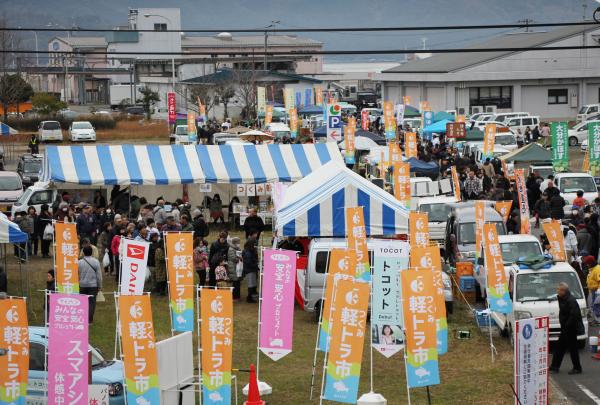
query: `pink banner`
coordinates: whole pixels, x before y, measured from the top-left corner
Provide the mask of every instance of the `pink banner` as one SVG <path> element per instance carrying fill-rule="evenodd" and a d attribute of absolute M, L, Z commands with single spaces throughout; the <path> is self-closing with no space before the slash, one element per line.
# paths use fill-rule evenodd
<path fill-rule="evenodd" d="M 297 252 L 284 250 L 264 249 L 263 256 L 262 299 L 260 319 L 260 340 L 259 347 L 262 352 L 273 360 L 277 361 L 292 351 L 294 303 L 294 296 L 296 269 L 296 258 Z"/>
<path fill-rule="evenodd" d="M 88 400 L 88 297 L 84 295 L 55 293 L 50 295 L 48 354 L 48 404 L 87 404 Z"/>
<path fill-rule="evenodd" d="M 176 122 L 176 97 L 175 93 L 171 92 L 167 93 L 168 116 L 168 123 L 171 124 L 175 124 Z"/>

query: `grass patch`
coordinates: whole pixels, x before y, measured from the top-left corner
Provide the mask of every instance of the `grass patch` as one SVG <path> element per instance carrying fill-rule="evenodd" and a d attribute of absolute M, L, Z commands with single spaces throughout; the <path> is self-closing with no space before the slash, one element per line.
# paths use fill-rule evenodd
<path fill-rule="evenodd" d="M 163 120 L 151 120 L 149 121 L 140 119 L 132 120 L 123 119 L 116 121 L 116 127 L 112 129 L 103 129 L 97 131 L 97 141 L 112 141 L 121 139 L 130 141 L 147 140 L 160 140 L 168 144 L 169 136 L 169 127 L 167 122 Z"/>

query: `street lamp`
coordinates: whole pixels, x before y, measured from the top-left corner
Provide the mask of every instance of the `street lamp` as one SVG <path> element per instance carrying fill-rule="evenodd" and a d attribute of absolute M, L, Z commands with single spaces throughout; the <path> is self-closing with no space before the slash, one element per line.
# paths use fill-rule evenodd
<path fill-rule="evenodd" d="M 35 40 L 36 59 L 36 66 L 39 66 L 39 60 L 38 39 L 37 32 L 33 30 L 29 30 L 34 34 Z M 20 25 L 18 28 L 21 29 Z"/>
<path fill-rule="evenodd" d="M 157 17 L 162 18 L 167 21 L 167 23 L 171 25 L 173 28 L 173 24 L 171 20 L 167 17 L 161 15 L 155 14 L 144 14 L 143 16 L 146 18 L 153 17 Z M 175 66 L 174 57 L 172 54 L 172 86 L 174 92 L 175 90 Z M 171 50 L 172 52 L 173 50 L 173 45 L 172 38 L 169 34 L 169 42 Z"/>
<path fill-rule="evenodd" d="M 264 67 L 263 67 L 265 71 L 268 71 L 267 62 L 267 52 L 268 32 L 267 28 L 272 28 L 276 26 L 276 24 L 280 24 L 280 20 L 272 20 L 270 25 L 266 26 L 265 29 L 266 29 L 264 33 Z"/>

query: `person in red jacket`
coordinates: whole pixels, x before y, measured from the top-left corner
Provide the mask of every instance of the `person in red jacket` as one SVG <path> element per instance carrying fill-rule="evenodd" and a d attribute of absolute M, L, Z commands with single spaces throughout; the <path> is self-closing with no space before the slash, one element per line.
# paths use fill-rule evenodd
<path fill-rule="evenodd" d="M 117 283 L 119 283 L 121 270 L 120 265 L 120 250 L 121 238 L 126 236 L 126 227 L 120 226 L 117 232 L 113 238 L 111 242 L 110 248 L 113 256 L 114 267 L 115 271 L 115 278 Z"/>

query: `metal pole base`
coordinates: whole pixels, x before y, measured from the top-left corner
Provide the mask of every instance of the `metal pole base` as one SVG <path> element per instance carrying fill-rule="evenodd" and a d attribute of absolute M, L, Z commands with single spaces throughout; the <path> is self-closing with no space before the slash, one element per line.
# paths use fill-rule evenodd
<path fill-rule="evenodd" d="M 387 405 L 387 400 L 380 394 L 372 392 L 371 392 L 363 394 L 359 399 L 358 398 L 357 405 Z"/>
<path fill-rule="evenodd" d="M 271 395 L 273 391 L 272 387 L 267 383 L 263 381 L 257 381 L 258 385 L 259 393 L 261 396 L 266 395 Z M 249 387 L 249 383 L 247 385 L 243 387 L 242 392 L 244 396 L 248 396 Z"/>

